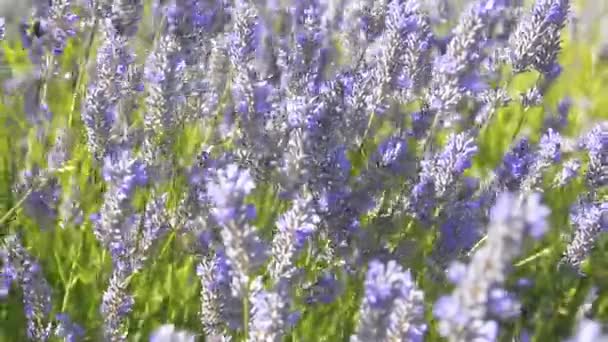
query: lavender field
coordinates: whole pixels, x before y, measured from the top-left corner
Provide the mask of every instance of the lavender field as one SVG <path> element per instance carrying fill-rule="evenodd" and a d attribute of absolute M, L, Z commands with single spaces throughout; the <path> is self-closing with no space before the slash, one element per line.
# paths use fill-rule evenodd
<path fill-rule="evenodd" d="M 0 341 L 142 341 L 371 342 L 426 341 L 477 342 L 494 341 L 583 342 L 608 341 L 608 129 L 608 0 L 26 0 L 17 2 L 1 0 L 0 17 Z"/>

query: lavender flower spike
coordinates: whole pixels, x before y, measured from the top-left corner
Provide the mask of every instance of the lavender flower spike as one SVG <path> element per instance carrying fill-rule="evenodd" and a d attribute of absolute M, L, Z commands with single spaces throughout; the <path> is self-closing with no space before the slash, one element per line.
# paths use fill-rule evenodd
<path fill-rule="evenodd" d="M 277 221 L 277 226 L 278 230 L 274 236 L 272 244 L 272 257 L 268 267 L 272 280 L 277 281 L 281 278 L 290 278 L 295 271 L 294 263 L 299 253 L 308 239 L 317 229 L 320 222 L 320 218 L 315 212 L 312 205 L 312 198 L 307 198 L 297 197 L 293 202 L 292 208 L 281 216 Z"/>
<path fill-rule="evenodd" d="M 233 295 L 232 290 L 232 284 L 231 269 L 223 252 L 219 252 L 212 256 L 208 256 L 201 261 L 197 268 L 197 275 L 199 276 L 201 285 L 201 308 L 200 315 L 202 327 L 206 336 L 224 336 L 225 328 L 236 329 L 241 329 L 243 324 L 242 319 L 243 312 L 242 299 Z"/>
<path fill-rule="evenodd" d="M 495 293 L 504 293 L 501 287 L 505 281 L 512 263 L 522 250 L 524 238 L 528 235 L 538 239 L 545 231 L 549 209 L 540 203 L 540 194 L 534 194 L 523 196 L 510 193 L 501 193 L 497 199 L 496 205 L 492 209 L 490 215 L 490 223 L 486 244 L 474 254 L 465 272 L 458 272 L 462 275 L 461 279 L 454 279 L 458 284 L 456 288 L 452 294 L 440 298 L 434 307 L 434 314 L 439 320 L 439 333 L 452 342 L 479 341 L 495 341 L 498 336 L 498 323 L 492 318 Z M 511 302 L 509 306 L 513 305 L 518 306 Z M 506 295 L 501 297 L 510 298 Z"/>
<path fill-rule="evenodd" d="M 351 336 L 351 342 L 383 341 L 422 341 L 427 328 L 424 318 L 424 312 L 423 293 L 416 288 L 410 272 L 405 270 L 393 260 L 385 264 L 378 261 L 370 262 L 365 281 L 365 292 L 359 315 L 359 320 L 355 335 Z"/>
<path fill-rule="evenodd" d="M 570 338 L 563 342 L 608 342 L 608 335 L 602 332 L 602 324 L 599 322 L 587 319 L 581 319 L 578 323 L 576 329 L 575 334 Z"/>
<path fill-rule="evenodd" d="M 48 341 L 53 333 L 52 324 L 50 317 L 52 303 L 51 298 L 51 290 L 50 286 L 43 276 L 40 266 L 27 251 L 16 236 L 10 236 L 5 239 L 4 243 L 7 251 L 7 256 L 6 260 L 11 263 L 11 268 L 13 275 L 13 279 L 17 280 L 23 292 L 23 301 L 27 324 L 27 334 L 29 339 L 39 341 Z"/>
<path fill-rule="evenodd" d="M 251 319 L 249 323 L 249 342 L 278 342 L 283 341 L 286 331 L 292 324 L 292 318 L 296 316 L 289 311 L 289 294 L 287 293 L 288 283 L 283 281 L 278 283 L 272 290 L 267 290 L 263 289 L 262 279 L 258 277 L 252 284 L 252 294 L 250 297 L 252 305 L 251 314 Z"/>
<path fill-rule="evenodd" d="M 128 332 L 127 330 L 126 317 L 131 311 L 134 304 L 134 299 L 129 294 L 127 288 L 128 284 L 123 273 L 115 270 L 110 279 L 109 286 L 103 295 L 101 307 L 101 313 L 104 318 L 104 336 L 107 340 L 120 342 L 127 341 Z"/>
<path fill-rule="evenodd" d="M 560 51 L 561 37 L 561 31 L 565 24 L 570 7 L 570 0 L 537 0 L 530 14 L 521 20 L 519 25 L 511 37 L 511 62 L 515 71 L 520 72 L 526 71 L 532 67 L 542 73 L 551 74 L 555 69 L 557 65 L 557 56 Z"/>
<path fill-rule="evenodd" d="M 235 164 L 231 164 L 220 170 L 208 181 L 208 195 L 214 206 L 212 214 L 218 224 L 222 227 L 221 236 L 225 246 L 225 250 L 236 280 L 234 291 L 240 298 L 245 294 L 249 281 L 249 276 L 263 264 L 267 258 L 267 250 L 263 243 L 257 235 L 253 226 L 248 222 L 255 217 L 255 207 L 245 204 L 244 199 L 252 191 L 255 186 L 254 182 L 248 170 L 241 169 Z"/>
<path fill-rule="evenodd" d="M 176 330 L 174 324 L 164 324 L 155 330 L 152 334 L 149 341 L 152 342 L 195 342 L 195 335 L 189 332 L 185 331 Z"/>

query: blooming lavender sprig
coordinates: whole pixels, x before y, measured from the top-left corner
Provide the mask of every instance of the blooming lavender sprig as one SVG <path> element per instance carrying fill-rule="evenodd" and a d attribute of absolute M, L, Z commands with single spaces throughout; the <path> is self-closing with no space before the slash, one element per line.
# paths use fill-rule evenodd
<path fill-rule="evenodd" d="M 114 47 L 111 41 L 112 37 L 108 36 L 99 48 L 97 54 L 97 66 L 96 81 L 92 82 L 85 97 L 82 113 L 82 117 L 87 133 L 87 144 L 90 152 L 98 159 L 102 159 L 109 139 L 111 129 L 116 119 L 116 108 L 119 96 L 116 81 L 116 68 L 114 60 Z"/>
<path fill-rule="evenodd" d="M 56 314 L 57 325 L 55 328 L 55 336 L 62 338 L 64 342 L 73 342 L 80 341 L 84 337 L 85 333 L 84 329 L 81 326 L 74 322 L 72 320 L 67 314 L 63 313 Z"/>
<path fill-rule="evenodd" d="M 146 99 L 147 110 L 144 116 L 144 128 L 146 132 L 146 139 L 144 143 L 146 163 L 157 164 L 160 157 L 165 154 L 172 141 L 173 132 L 184 119 L 183 109 L 186 100 L 184 86 L 186 74 L 186 64 L 184 47 L 180 44 L 188 33 L 188 29 L 183 26 L 190 16 L 194 15 L 190 7 L 193 5 L 191 1 L 179 0 L 169 6 L 167 13 L 167 22 L 146 62 L 144 73 L 146 88 L 148 93 Z"/>
<path fill-rule="evenodd" d="M 447 191 L 455 186 L 465 170 L 471 167 L 472 163 L 472 158 L 477 152 L 477 147 L 472 139 L 465 133 L 449 135 L 448 142 L 443 150 L 430 158 L 426 159 L 421 162 L 422 169 L 419 175 L 419 182 L 413 187 L 412 192 L 410 205 L 417 216 L 423 219 L 429 219 L 433 209 L 438 205 L 437 200 L 442 198 L 446 195 Z"/>
<path fill-rule="evenodd" d="M 590 203 L 583 199 L 579 199 L 579 203 L 574 207 L 569 219 L 574 227 L 574 234 L 571 241 L 566 248 L 562 262 L 580 271 L 580 265 L 589 255 L 602 229 L 601 222 L 603 213 L 606 209 L 595 203 Z"/>
<path fill-rule="evenodd" d="M 132 251 L 132 258 L 134 259 L 133 270 L 137 271 L 142 268 L 145 261 L 152 257 L 150 254 L 154 243 L 163 238 L 170 230 L 169 213 L 166 207 L 167 206 L 168 194 L 164 193 L 157 196 L 156 191 L 152 191 L 149 202 L 146 207 L 143 217 L 143 222 L 140 236 L 136 244 L 136 250 Z"/>
<path fill-rule="evenodd" d="M 434 118 L 429 122 L 438 122 L 439 118 L 447 122 L 454 120 L 448 114 L 453 114 L 457 106 L 472 88 L 471 80 L 477 80 L 476 68 L 484 57 L 484 48 L 488 42 L 487 27 L 492 26 L 499 16 L 504 6 L 498 2 L 482 0 L 473 2 L 463 13 L 458 24 L 453 31 L 453 36 L 447 46 L 445 54 L 438 57 L 435 61 L 431 81 L 426 99 L 431 110 L 426 112 Z"/>
<path fill-rule="evenodd" d="M 527 173 L 521 184 L 521 190 L 526 191 L 539 191 L 538 188 L 542 179 L 543 171 L 561 160 L 561 147 L 563 144 L 563 139 L 559 133 L 550 128 L 541 138 L 535 155 L 532 162 L 529 166 Z"/>
<path fill-rule="evenodd" d="M 554 178 L 553 183 L 555 187 L 562 187 L 571 183 L 573 179 L 577 177 L 581 168 L 582 164 L 579 159 L 569 159 L 563 163 L 562 169 L 558 173 Z"/>
<path fill-rule="evenodd" d="M 604 342 L 608 341 L 608 335 L 604 333 L 602 325 L 600 322 L 588 319 L 582 319 L 577 322 L 576 329 L 572 337 L 563 341 L 566 342 Z"/>
<path fill-rule="evenodd" d="M 50 315 L 52 307 L 51 290 L 50 286 L 44 277 L 40 266 L 22 245 L 18 236 L 9 236 L 4 239 L 3 244 L 7 253 L 6 262 L 10 263 L 11 277 L 18 282 L 23 292 L 23 302 L 27 325 L 27 334 L 29 339 L 40 341 L 45 341 L 49 340 L 53 332 L 53 323 Z M 8 270 L 7 265 L 4 265 L 4 271 Z"/>
<path fill-rule="evenodd" d="M 44 58 L 48 52 L 54 55 L 61 55 L 66 47 L 68 38 L 76 35 L 77 27 L 79 16 L 74 13 L 74 5 L 71 0 L 59 0 L 51 2 L 35 1 L 33 5 L 31 17 L 36 24 L 32 25 L 23 21 L 20 26 L 21 36 L 23 45 L 28 49 L 30 59 L 36 68 L 46 73 L 51 69 L 56 67 L 52 62 L 52 58 Z M 40 34 L 32 35 L 27 33 L 31 28 Z"/>
<path fill-rule="evenodd" d="M 263 288 L 262 279 L 259 277 L 253 281 L 250 299 L 252 304 L 251 311 L 251 318 L 249 324 L 249 331 L 247 341 L 256 342 L 268 341 L 269 342 L 278 342 L 283 340 L 285 335 L 289 328 L 295 324 L 295 320 L 298 316 L 294 313 L 290 311 L 290 295 L 288 292 L 289 284 L 285 281 L 281 281 L 274 286 L 270 291 Z"/>
<path fill-rule="evenodd" d="M 247 292 L 250 277 L 267 260 L 267 252 L 266 247 L 249 221 L 255 217 L 255 206 L 244 203 L 245 197 L 254 189 L 255 184 L 248 170 L 242 169 L 235 164 L 228 164 L 226 167 L 219 169 L 207 183 L 208 195 L 214 206 L 211 212 L 216 221 L 222 228 L 220 232 L 228 259 L 230 263 L 235 281 L 233 290 L 239 297 L 243 297 Z"/>
<path fill-rule="evenodd" d="M 108 287 L 103 295 L 101 304 L 100 311 L 104 319 L 104 326 L 103 333 L 105 338 L 112 341 L 126 341 L 128 336 L 126 317 L 132 310 L 134 303 L 134 299 L 130 294 L 128 290 L 128 274 L 119 269 L 115 269 L 110 279 Z"/>
<path fill-rule="evenodd" d="M 475 253 L 463 272 L 457 272 L 461 275 L 455 279 L 457 286 L 453 293 L 440 298 L 434 308 L 434 314 L 439 320 L 439 332 L 450 341 L 469 341 L 479 339 L 494 341 L 498 338 L 499 325 L 493 317 L 492 306 L 492 293 L 503 286 L 513 261 L 522 251 L 524 241 L 527 236 L 538 238 L 542 236 L 547 228 L 546 220 L 550 210 L 540 203 L 540 194 L 533 194 L 525 196 L 509 193 L 501 193 L 490 213 L 490 221 L 487 240 L 484 246 Z"/>
<path fill-rule="evenodd" d="M 594 191 L 608 185 L 608 123 L 602 122 L 593 127 L 593 128 L 584 138 L 583 144 L 588 153 L 589 160 L 586 178 L 587 184 L 590 190 Z"/>
<path fill-rule="evenodd" d="M 203 330 L 207 336 L 224 336 L 226 328 L 233 329 L 242 329 L 243 325 L 243 300 L 233 294 L 233 280 L 231 267 L 224 252 L 221 250 L 203 259 L 196 269 L 201 282 L 201 307 L 200 316 Z"/>
<path fill-rule="evenodd" d="M 314 210 L 312 198 L 298 196 L 293 201 L 292 208 L 278 218 L 277 225 L 278 229 L 273 238 L 270 263 L 267 268 L 273 281 L 277 282 L 281 278 L 291 278 L 296 270 L 295 262 L 299 252 L 303 249 L 304 245 L 315 232 L 320 224 L 320 218 Z"/>
<path fill-rule="evenodd" d="M 4 299 L 8 296 L 11 289 L 12 284 L 16 277 L 15 269 L 12 267 L 8 252 L 5 246 L 0 246 L 0 260 L 2 263 L 0 270 L 0 299 Z"/>
<path fill-rule="evenodd" d="M 385 10 L 384 30 L 377 40 L 368 50 L 368 56 L 363 64 L 358 67 L 357 80 L 353 86 L 353 92 L 348 101 L 351 113 L 348 121 L 349 129 L 356 138 L 354 142 L 359 144 L 368 132 L 373 113 L 382 113 L 387 109 L 389 99 L 398 91 L 417 90 L 427 82 L 430 70 L 429 45 L 430 31 L 426 17 L 419 12 L 417 1 L 400 1 L 394 0 L 387 3 Z"/>
<path fill-rule="evenodd" d="M 588 158 L 588 165 L 585 179 L 589 192 L 580 196 L 572 209 L 570 220 L 574 228 L 574 232 L 561 261 L 562 264 L 569 265 L 580 272 L 580 265 L 589 255 L 601 231 L 605 229 L 607 207 L 606 200 L 599 195 L 605 186 L 608 173 L 608 136 L 604 123 L 600 123 L 583 137 L 583 147 L 587 150 Z"/>
<path fill-rule="evenodd" d="M 511 54 L 510 59 L 515 72 L 522 72 L 527 70 L 533 68 L 544 74 L 550 74 L 555 72 L 555 68 L 558 68 L 557 61 L 557 56 L 561 48 L 561 31 L 564 26 L 569 12 L 570 4 L 570 0 L 537 0 L 533 8 L 529 14 L 521 19 L 517 28 L 511 37 Z"/>
<path fill-rule="evenodd" d="M 233 114 L 236 120 L 231 134 L 234 138 L 236 143 L 235 155 L 240 164 L 250 169 L 256 179 L 264 179 L 272 170 L 280 153 L 279 139 L 284 135 L 284 116 L 278 114 L 277 107 L 278 88 L 271 78 L 262 79 L 255 62 L 256 56 L 264 47 L 261 40 L 268 27 L 264 27 L 264 23 L 259 19 L 260 15 L 257 7 L 247 1 L 240 0 L 235 3 L 233 16 L 232 30 L 227 37 L 229 45 L 228 54 L 232 71 L 232 80 L 230 90 L 234 106 Z"/>
<path fill-rule="evenodd" d="M 97 15 L 101 30 L 102 42 L 97 53 L 96 73 L 95 78 L 90 84 L 86 95 L 82 112 L 82 118 L 87 131 L 88 145 L 90 151 L 96 159 L 102 160 L 107 151 L 110 140 L 115 139 L 113 130 L 119 124 L 123 125 L 127 123 L 127 114 L 121 110 L 121 105 L 130 94 L 133 87 L 138 87 L 134 84 L 134 55 L 129 46 L 130 41 L 136 33 L 143 6 L 140 0 L 130 1 L 117 0 L 98 3 Z"/>
<path fill-rule="evenodd" d="M 128 150 L 122 150 L 117 153 L 106 156 L 102 173 L 108 187 L 104 196 L 102 206 L 98 214 L 92 216 L 95 236 L 110 253 L 112 257 L 113 270 L 109 285 L 103 296 L 101 308 L 101 312 L 104 318 L 104 337 L 114 341 L 125 341 L 127 337 L 126 317 L 132 308 L 134 301 L 127 289 L 130 277 L 141 265 L 142 256 L 137 253 L 140 241 L 138 237 L 138 226 L 140 218 L 130 203 L 136 187 L 146 185 L 148 178 L 144 164 L 133 156 L 132 152 Z M 152 235 L 156 235 L 157 230 L 154 226 L 144 230 L 144 236 L 148 231 Z M 147 242 L 145 238 L 142 243 L 145 250 Z M 148 221 L 148 226 L 157 223 Z"/>
<path fill-rule="evenodd" d="M 149 342 L 195 342 L 196 335 L 188 331 L 181 330 L 177 330 L 173 324 L 164 324 L 154 330 L 150 337 Z"/>
<path fill-rule="evenodd" d="M 360 309 L 358 323 L 355 334 L 351 338 L 351 342 L 374 341 L 423 341 L 427 328 L 424 318 L 423 292 L 416 287 L 409 270 L 405 270 L 393 260 L 385 264 L 375 260 L 370 262 L 366 277 L 364 298 Z"/>
<path fill-rule="evenodd" d="M 183 231 L 194 235 L 198 251 L 204 254 L 208 252 L 209 242 L 209 238 L 212 234 L 212 224 L 213 220 L 210 214 L 211 204 L 207 193 L 206 180 L 214 171 L 216 166 L 216 161 L 211 158 L 210 151 L 205 149 L 195 157 L 196 159 L 187 172 L 188 184 L 188 191 L 180 201 L 172 220 L 172 225 L 176 227 L 181 227 Z"/>
<path fill-rule="evenodd" d="M 21 195 L 31 191 L 24 203 L 25 213 L 38 224 L 40 228 L 45 229 L 54 227 L 57 217 L 57 203 L 60 199 L 61 193 L 61 187 L 57 179 L 46 172 L 46 170 L 35 167 L 30 170 L 22 172 L 20 181 L 15 188 L 15 192 Z"/>
<path fill-rule="evenodd" d="M 137 238 L 137 228 L 139 221 L 139 216 L 135 212 L 130 202 L 136 188 L 147 184 L 148 178 L 145 165 L 128 150 L 123 150 L 118 153 L 107 156 L 104 161 L 104 166 L 102 171 L 104 179 L 107 183 L 108 187 L 104 195 L 103 203 L 98 214 L 93 215 L 94 232 L 98 240 L 110 251 L 115 267 L 129 274 L 133 271 L 133 264 L 135 257 L 130 253 L 134 251 Z"/>

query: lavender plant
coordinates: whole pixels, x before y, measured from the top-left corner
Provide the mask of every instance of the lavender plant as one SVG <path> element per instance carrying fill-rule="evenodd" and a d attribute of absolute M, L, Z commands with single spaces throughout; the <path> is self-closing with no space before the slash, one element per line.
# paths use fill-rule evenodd
<path fill-rule="evenodd" d="M 606 315 L 604 230 L 608 229 L 608 127 L 603 102 L 608 66 L 566 31 L 576 0 L 475 0 L 454 2 L 425 0 L 264 0 L 110 0 L 74 1 L 28 2 L 32 14 L 17 18 L 1 18 L 0 161 L 0 340 L 205 341 L 446 341 L 575 340 L 599 340 Z"/>

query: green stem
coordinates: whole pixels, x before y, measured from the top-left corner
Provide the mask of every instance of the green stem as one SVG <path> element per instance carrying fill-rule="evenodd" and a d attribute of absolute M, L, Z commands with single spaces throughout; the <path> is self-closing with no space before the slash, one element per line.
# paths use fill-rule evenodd
<path fill-rule="evenodd" d="M 84 236 L 81 236 L 78 247 L 76 256 L 73 259 L 70 268 L 69 279 L 64 296 L 62 301 L 61 312 L 65 312 L 69 301 L 70 294 L 72 289 L 76 283 L 77 277 L 74 277 L 75 272 L 78 261 L 80 258 L 81 252 L 83 248 L 83 244 Z"/>
<path fill-rule="evenodd" d="M 474 252 L 480 248 L 483 243 L 487 240 L 487 235 L 484 235 L 470 250 L 468 253 L 468 256 L 471 256 Z"/>
<path fill-rule="evenodd" d="M 84 57 L 80 60 L 77 72 L 78 72 L 76 83 L 74 87 L 74 92 L 70 108 L 68 119 L 68 124 L 70 128 L 73 123 L 73 117 L 75 110 L 76 102 L 81 90 L 85 72 L 82 68 L 86 68 L 90 57 L 95 36 L 97 29 L 98 24 L 98 20 L 96 18 L 93 27 L 88 39 Z"/>
<path fill-rule="evenodd" d="M 550 254 L 552 248 L 548 247 L 547 247 L 531 256 L 520 261 L 514 264 L 515 267 L 520 267 L 525 265 L 543 256 Z"/>
<path fill-rule="evenodd" d="M 27 199 L 32 193 L 34 188 L 32 187 L 25 193 L 19 201 L 17 201 L 15 205 L 4 214 L 0 219 L 0 225 L 2 224 L 11 217 L 14 212 L 20 208 L 20 207 Z"/>

